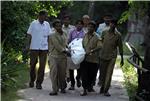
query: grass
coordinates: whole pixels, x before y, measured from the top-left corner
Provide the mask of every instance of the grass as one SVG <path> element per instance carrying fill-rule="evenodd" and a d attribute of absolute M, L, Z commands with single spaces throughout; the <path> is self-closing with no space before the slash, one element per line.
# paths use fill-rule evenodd
<path fill-rule="evenodd" d="M 20 89 L 26 88 L 25 82 L 26 83 L 29 79 L 28 69 L 27 66 L 28 68 L 27 64 L 21 64 L 21 63 L 16 66 L 20 66 L 22 69 L 18 71 L 15 72 L 18 74 L 15 78 L 16 79 L 16 83 L 15 86 L 13 86 L 9 88 L 6 89 L 6 91 L 2 91 L 1 94 L 1 101 L 15 101 L 20 98 L 17 94 L 17 91 Z"/>
<path fill-rule="evenodd" d="M 123 65 L 122 69 L 124 76 L 125 81 L 124 84 L 127 90 L 129 98 L 129 101 L 135 101 L 134 96 L 136 92 L 137 86 L 138 83 L 136 82 L 138 81 L 137 78 L 137 74 L 135 68 L 127 62 L 127 60 L 124 61 L 124 67 Z M 119 65 L 120 65 L 120 59 L 117 59 L 116 64 Z"/>

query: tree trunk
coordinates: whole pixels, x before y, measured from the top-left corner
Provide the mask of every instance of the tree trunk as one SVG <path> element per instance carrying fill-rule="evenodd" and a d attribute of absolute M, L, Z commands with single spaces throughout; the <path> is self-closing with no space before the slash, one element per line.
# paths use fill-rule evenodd
<path fill-rule="evenodd" d="M 95 2 L 94 1 L 90 1 L 89 3 L 89 7 L 88 14 L 89 15 L 91 19 L 93 19 L 94 11 Z"/>

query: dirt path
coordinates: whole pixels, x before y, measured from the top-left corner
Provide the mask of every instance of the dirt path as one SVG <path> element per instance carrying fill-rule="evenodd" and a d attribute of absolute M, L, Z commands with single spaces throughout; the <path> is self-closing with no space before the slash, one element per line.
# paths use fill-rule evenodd
<path fill-rule="evenodd" d="M 111 95 L 111 97 L 106 97 L 102 95 L 99 94 L 99 86 L 94 86 L 94 88 L 96 92 L 90 93 L 88 93 L 88 96 L 80 96 L 80 92 L 82 91 L 82 86 L 81 88 L 77 88 L 73 91 L 68 90 L 68 89 L 70 85 L 69 83 L 68 86 L 66 90 L 67 93 L 65 94 L 58 93 L 58 96 L 49 96 L 49 92 L 51 91 L 51 83 L 49 77 L 49 73 L 46 73 L 44 82 L 43 83 L 43 88 L 42 90 L 38 90 L 34 88 L 28 88 L 17 91 L 19 92 L 17 93 L 25 99 L 21 99 L 18 101 L 129 101 L 126 90 L 125 89 L 122 82 L 123 82 L 123 74 L 121 69 L 116 67 L 115 67 L 112 79 L 112 82 L 111 87 L 109 91 Z"/>

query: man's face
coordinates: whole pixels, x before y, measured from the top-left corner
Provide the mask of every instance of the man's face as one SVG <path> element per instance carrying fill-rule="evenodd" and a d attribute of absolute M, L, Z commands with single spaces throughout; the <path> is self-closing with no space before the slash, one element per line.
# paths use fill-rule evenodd
<path fill-rule="evenodd" d="M 55 28 L 57 31 L 61 31 L 62 30 L 62 26 L 61 23 L 56 23 Z"/>
<path fill-rule="evenodd" d="M 44 22 L 47 18 L 47 14 L 39 16 L 41 22 Z"/>
<path fill-rule="evenodd" d="M 68 16 L 67 18 L 64 18 L 64 21 L 63 21 L 65 25 L 69 25 L 70 24 L 70 20 Z"/>
<path fill-rule="evenodd" d="M 93 32 L 95 29 L 93 25 L 91 24 L 88 25 L 88 30 L 89 32 Z"/>
<path fill-rule="evenodd" d="M 109 24 L 111 20 L 111 18 L 106 16 L 105 18 L 104 16 L 104 21 L 107 26 L 109 26 Z"/>
<path fill-rule="evenodd" d="M 83 25 L 81 22 L 78 22 L 76 26 L 76 27 L 78 31 L 82 29 Z"/>
<path fill-rule="evenodd" d="M 86 26 L 88 24 L 90 20 L 87 18 L 83 18 L 83 22 Z"/>

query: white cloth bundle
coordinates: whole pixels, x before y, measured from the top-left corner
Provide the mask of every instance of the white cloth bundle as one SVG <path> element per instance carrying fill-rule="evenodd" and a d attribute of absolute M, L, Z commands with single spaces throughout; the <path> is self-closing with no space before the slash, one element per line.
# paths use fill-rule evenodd
<path fill-rule="evenodd" d="M 80 64 L 84 59 L 85 57 L 85 51 L 83 47 L 82 42 L 83 39 L 81 38 L 77 38 L 73 40 L 69 45 L 69 47 L 71 51 L 71 56 L 72 62 L 76 65 Z"/>

